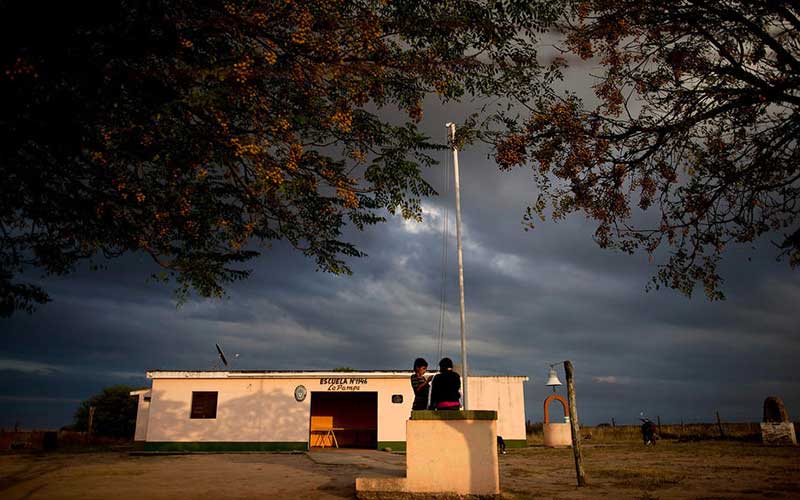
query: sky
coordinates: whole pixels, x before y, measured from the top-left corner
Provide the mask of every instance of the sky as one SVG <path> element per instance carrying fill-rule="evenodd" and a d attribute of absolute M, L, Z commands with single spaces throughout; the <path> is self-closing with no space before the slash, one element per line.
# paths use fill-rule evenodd
<path fill-rule="evenodd" d="M 717 411 L 724 422 L 760 421 L 765 397 L 781 396 L 792 419 L 800 415 L 800 378 L 796 367 L 800 352 L 800 279 L 766 239 L 727 251 L 721 268 L 727 301 L 709 302 L 700 290 L 690 299 L 672 290 L 645 291 L 659 261 L 649 262 L 644 253 L 631 256 L 600 249 L 591 238 L 596 224 L 579 215 L 557 222 L 546 221 L 526 233 L 521 222 L 526 206 L 536 199 L 536 188 L 526 168 L 500 173 L 484 146 L 476 145 L 460 153 L 466 324 L 470 373 L 478 375 L 528 375 L 525 387 L 526 419 L 541 422 L 549 365 L 569 359 L 574 364 L 578 415 L 584 425 L 637 423 L 642 414 L 666 423 L 713 422 Z M 250 264 L 251 279 L 231 285 L 227 299 L 192 299 L 178 308 L 171 287 L 147 280 L 156 269 L 146 256 L 131 254 L 107 263 L 107 270 L 91 271 L 85 265 L 71 275 L 41 280 L 54 300 L 31 315 L 22 313 L 0 320 L 0 376 L 0 427 L 57 428 L 70 423 L 79 402 L 113 384 L 147 387 L 146 369 L 206 370 L 216 366 L 215 342 L 237 357 L 231 369 L 276 370 L 328 370 L 343 366 L 366 370 L 409 369 L 419 355 L 436 365 L 443 268 L 446 282 L 444 354 L 460 362 L 459 321 L 453 193 L 444 186 L 447 153 L 440 154 L 441 165 L 424 173 L 442 195 L 424 200 L 422 223 L 391 216 L 385 224 L 345 233 L 368 256 L 348 260 L 353 276 L 337 276 L 317 271 L 314 262 L 279 242 Z M 445 141 L 445 122 L 464 120 L 478 105 L 465 103 L 446 106 L 427 105 L 422 127 L 435 139 Z M 442 260 L 442 221 L 448 213 L 447 267 Z M 586 84 L 585 68 L 567 75 L 567 84 Z"/>

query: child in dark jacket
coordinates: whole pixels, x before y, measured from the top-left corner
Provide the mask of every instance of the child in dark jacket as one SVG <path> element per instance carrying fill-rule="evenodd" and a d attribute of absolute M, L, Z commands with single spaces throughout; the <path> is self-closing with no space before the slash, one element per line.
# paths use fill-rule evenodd
<path fill-rule="evenodd" d="M 459 374 L 453 371 L 453 361 L 449 358 L 443 358 L 439 363 L 440 372 L 434 377 L 431 390 L 431 409 L 440 410 L 460 410 L 460 394 L 461 382 Z"/>

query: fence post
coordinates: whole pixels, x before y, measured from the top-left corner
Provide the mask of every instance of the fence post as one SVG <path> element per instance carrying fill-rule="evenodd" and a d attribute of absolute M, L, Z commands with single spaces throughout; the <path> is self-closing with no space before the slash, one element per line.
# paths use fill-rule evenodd
<path fill-rule="evenodd" d="M 89 410 L 87 428 L 87 441 L 91 442 L 91 438 L 93 430 L 93 420 L 95 412 L 95 407 L 90 405 Z"/>
<path fill-rule="evenodd" d="M 716 411 L 716 416 L 717 424 L 719 429 L 720 437 L 724 439 L 725 436 L 724 432 L 719 413 L 719 411 Z"/>
<path fill-rule="evenodd" d="M 576 404 L 576 399 L 574 386 L 573 367 L 571 361 L 567 360 L 564 364 L 567 383 L 571 432 L 572 438 L 572 446 L 576 468 L 577 482 L 579 487 L 587 485 L 586 477 L 584 469 L 580 443 L 581 439 Z"/>

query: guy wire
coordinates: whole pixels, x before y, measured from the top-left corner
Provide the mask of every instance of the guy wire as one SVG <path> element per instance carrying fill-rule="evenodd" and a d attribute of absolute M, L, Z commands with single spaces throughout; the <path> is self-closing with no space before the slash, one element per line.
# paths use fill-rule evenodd
<path fill-rule="evenodd" d="M 449 220 L 449 208 L 447 199 L 450 191 L 451 150 L 447 149 L 445 153 L 444 169 L 443 176 L 443 186 L 441 197 L 444 202 L 442 205 L 442 229 L 441 252 L 441 263 L 440 304 L 439 319 L 437 341 L 437 355 L 435 363 L 442 358 L 447 319 L 447 293 L 448 244 Z M 447 129 L 445 144 L 450 144 L 449 129 Z"/>

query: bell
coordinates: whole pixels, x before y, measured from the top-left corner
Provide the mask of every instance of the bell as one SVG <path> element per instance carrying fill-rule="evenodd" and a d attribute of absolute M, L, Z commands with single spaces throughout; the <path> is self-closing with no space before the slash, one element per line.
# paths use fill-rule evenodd
<path fill-rule="evenodd" d="M 556 386 L 561 386 L 562 384 L 558 378 L 555 368 L 551 365 L 549 372 L 548 379 L 545 386 L 552 386 L 554 391 Z"/>

